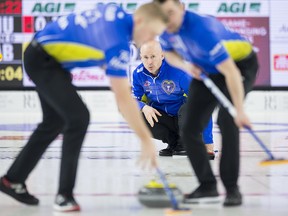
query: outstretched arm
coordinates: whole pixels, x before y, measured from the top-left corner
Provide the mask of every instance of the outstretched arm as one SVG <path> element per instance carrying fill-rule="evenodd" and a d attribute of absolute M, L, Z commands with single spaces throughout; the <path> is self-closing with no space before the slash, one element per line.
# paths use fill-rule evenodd
<path fill-rule="evenodd" d="M 235 123 L 240 127 L 245 126 L 251 127 L 251 124 L 249 120 L 244 111 L 244 105 L 243 107 L 244 97 L 244 91 L 243 87 L 241 74 L 239 70 L 232 59 L 228 58 L 216 66 L 219 71 L 224 75 L 227 87 L 237 112 L 237 115 L 235 119 Z"/>
<path fill-rule="evenodd" d="M 110 79 L 111 87 L 115 95 L 117 104 L 122 114 L 129 125 L 135 132 L 141 141 L 141 148 L 142 150 L 139 162 L 144 166 L 157 167 L 156 156 L 156 150 L 154 145 L 152 142 L 152 136 L 150 132 L 146 126 L 137 106 L 136 101 L 132 98 L 131 94 L 130 85 L 127 78 L 123 78 L 111 76 Z"/>
<path fill-rule="evenodd" d="M 182 57 L 178 55 L 175 51 L 166 51 L 164 52 L 166 61 L 171 65 L 175 67 L 179 68 L 188 73 L 191 73 L 189 72 L 190 68 L 189 67 L 190 63 L 185 62 L 182 58 Z"/>
<path fill-rule="evenodd" d="M 200 79 L 201 69 L 194 65 L 193 63 L 184 61 L 181 56 L 180 56 L 174 51 L 165 51 L 165 58 L 168 63 L 173 66 L 179 68 L 187 73 L 191 76 L 196 79 Z"/>

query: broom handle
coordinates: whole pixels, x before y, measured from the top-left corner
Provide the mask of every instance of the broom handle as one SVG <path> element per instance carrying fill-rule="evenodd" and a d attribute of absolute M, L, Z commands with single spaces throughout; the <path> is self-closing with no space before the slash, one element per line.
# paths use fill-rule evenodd
<path fill-rule="evenodd" d="M 246 126 L 243 127 L 248 130 L 248 131 L 259 144 L 265 151 L 268 155 L 270 158 L 270 160 L 274 160 L 275 159 L 271 152 L 262 141 L 255 133 L 252 129 Z"/>
<path fill-rule="evenodd" d="M 235 118 L 237 114 L 235 107 L 233 105 L 220 90 L 213 82 L 212 80 L 203 73 L 200 76 L 202 80 L 205 85 L 218 100 L 223 107 L 226 108 L 226 109 L 233 118 Z M 271 152 L 262 141 L 254 132 L 252 129 L 247 126 L 244 126 L 244 128 L 248 130 L 248 131 L 252 136 L 264 150 L 267 153 L 271 160 L 275 159 Z"/>
<path fill-rule="evenodd" d="M 170 188 L 166 178 L 162 171 L 157 167 L 156 169 L 164 186 L 164 189 L 169 198 L 172 205 L 173 209 L 178 209 L 179 207 L 178 208 L 178 203 L 171 189 Z"/>

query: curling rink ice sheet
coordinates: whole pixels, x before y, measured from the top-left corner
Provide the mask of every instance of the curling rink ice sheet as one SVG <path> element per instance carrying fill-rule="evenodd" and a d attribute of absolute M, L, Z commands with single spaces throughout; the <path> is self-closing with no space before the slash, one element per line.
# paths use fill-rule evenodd
<path fill-rule="evenodd" d="M 61 145 L 62 137 L 60 136 L 53 142 L 42 158 L 40 162 L 29 177 L 27 183 L 29 191 L 40 199 L 40 205 L 36 207 L 28 207 L 13 200 L 0 192 L 0 216 L 49 216 L 53 215 L 86 216 L 151 216 L 164 215 L 164 209 L 149 209 L 141 206 L 137 199 L 137 193 L 140 187 L 147 183 L 156 176 L 156 172 L 142 171 L 136 164 L 140 148 L 138 140 L 120 116 L 107 114 L 93 117 L 82 149 L 75 191 L 75 196 L 82 208 L 82 212 L 74 213 L 55 213 L 52 209 L 58 182 Z M 288 165 L 265 167 L 261 167 L 257 164 L 267 156 L 248 133 L 241 131 L 241 165 L 239 182 L 240 188 L 244 196 L 244 202 L 241 207 L 223 208 L 221 204 L 207 205 L 187 205 L 192 207 L 192 215 L 210 216 L 238 216 L 242 215 L 265 216 L 288 216 Z M 26 115 L 20 113 L 16 115 L 1 115 L 0 132 L 0 175 L 4 174 L 20 150 L 39 121 L 40 115 Z M 272 151 L 275 156 L 288 158 L 288 112 L 272 114 L 266 113 L 249 114 L 255 131 Z M 189 193 L 198 186 L 196 178 L 186 158 L 159 158 L 160 167 L 167 176 L 168 181 L 174 183 L 185 193 Z M 214 124 L 215 147 L 221 151 L 220 143 L 219 128 Z M 215 161 L 210 162 L 219 182 L 219 152 Z M 222 184 L 218 182 L 218 188 L 223 200 L 225 193 Z M 154 140 L 158 150 L 167 146 L 161 142 Z"/>

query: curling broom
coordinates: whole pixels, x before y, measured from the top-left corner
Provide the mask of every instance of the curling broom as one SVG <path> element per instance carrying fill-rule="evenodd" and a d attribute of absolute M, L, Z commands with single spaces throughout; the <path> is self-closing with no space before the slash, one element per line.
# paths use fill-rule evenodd
<path fill-rule="evenodd" d="M 232 104 L 225 96 L 220 90 L 213 82 L 212 80 L 203 73 L 200 76 L 203 82 L 207 88 L 211 90 L 211 92 L 218 100 L 223 107 L 226 108 L 229 113 L 232 117 L 236 117 L 237 113 L 235 108 Z M 275 158 L 271 152 L 262 141 L 255 133 L 252 129 L 247 126 L 244 126 L 252 136 L 263 149 L 269 157 L 265 160 L 260 162 L 260 165 L 263 166 L 275 165 L 288 164 L 288 160 L 287 159 L 279 158 Z"/>
<path fill-rule="evenodd" d="M 164 188 L 164 189 L 166 193 L 169 198 L 172 205 L 172 209 L 169 209 L 165 210 L 165 216 L 184 216 L 188 215 L 187 216 L 192 214 L 192 212 L 190 208 L 180 208 L 178 203 L 172 191 L 169 186 L 168 182 L 165 176 L 162 171 L 158 168 L 156 168 L 156 169 L 161 181 L 162 181 Z"/>

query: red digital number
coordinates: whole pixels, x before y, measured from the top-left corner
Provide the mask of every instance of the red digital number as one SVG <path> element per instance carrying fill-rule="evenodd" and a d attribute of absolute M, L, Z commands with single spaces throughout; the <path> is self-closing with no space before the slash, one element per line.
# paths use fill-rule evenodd
<path fill-rule="evenodd" d="M 30 33 L 34 32 L 34 17 L 30 16 L 23 16 L 22 19 L 22 31 L 26 33 Z"/>
<path fill-rule="evenodd" d="M 0 5 L 0 13 L 5 14 L 21 14 L 22 12 L 22 4 L 21 0 L 7 0 L 3 2 L 1 0 Z"/>

